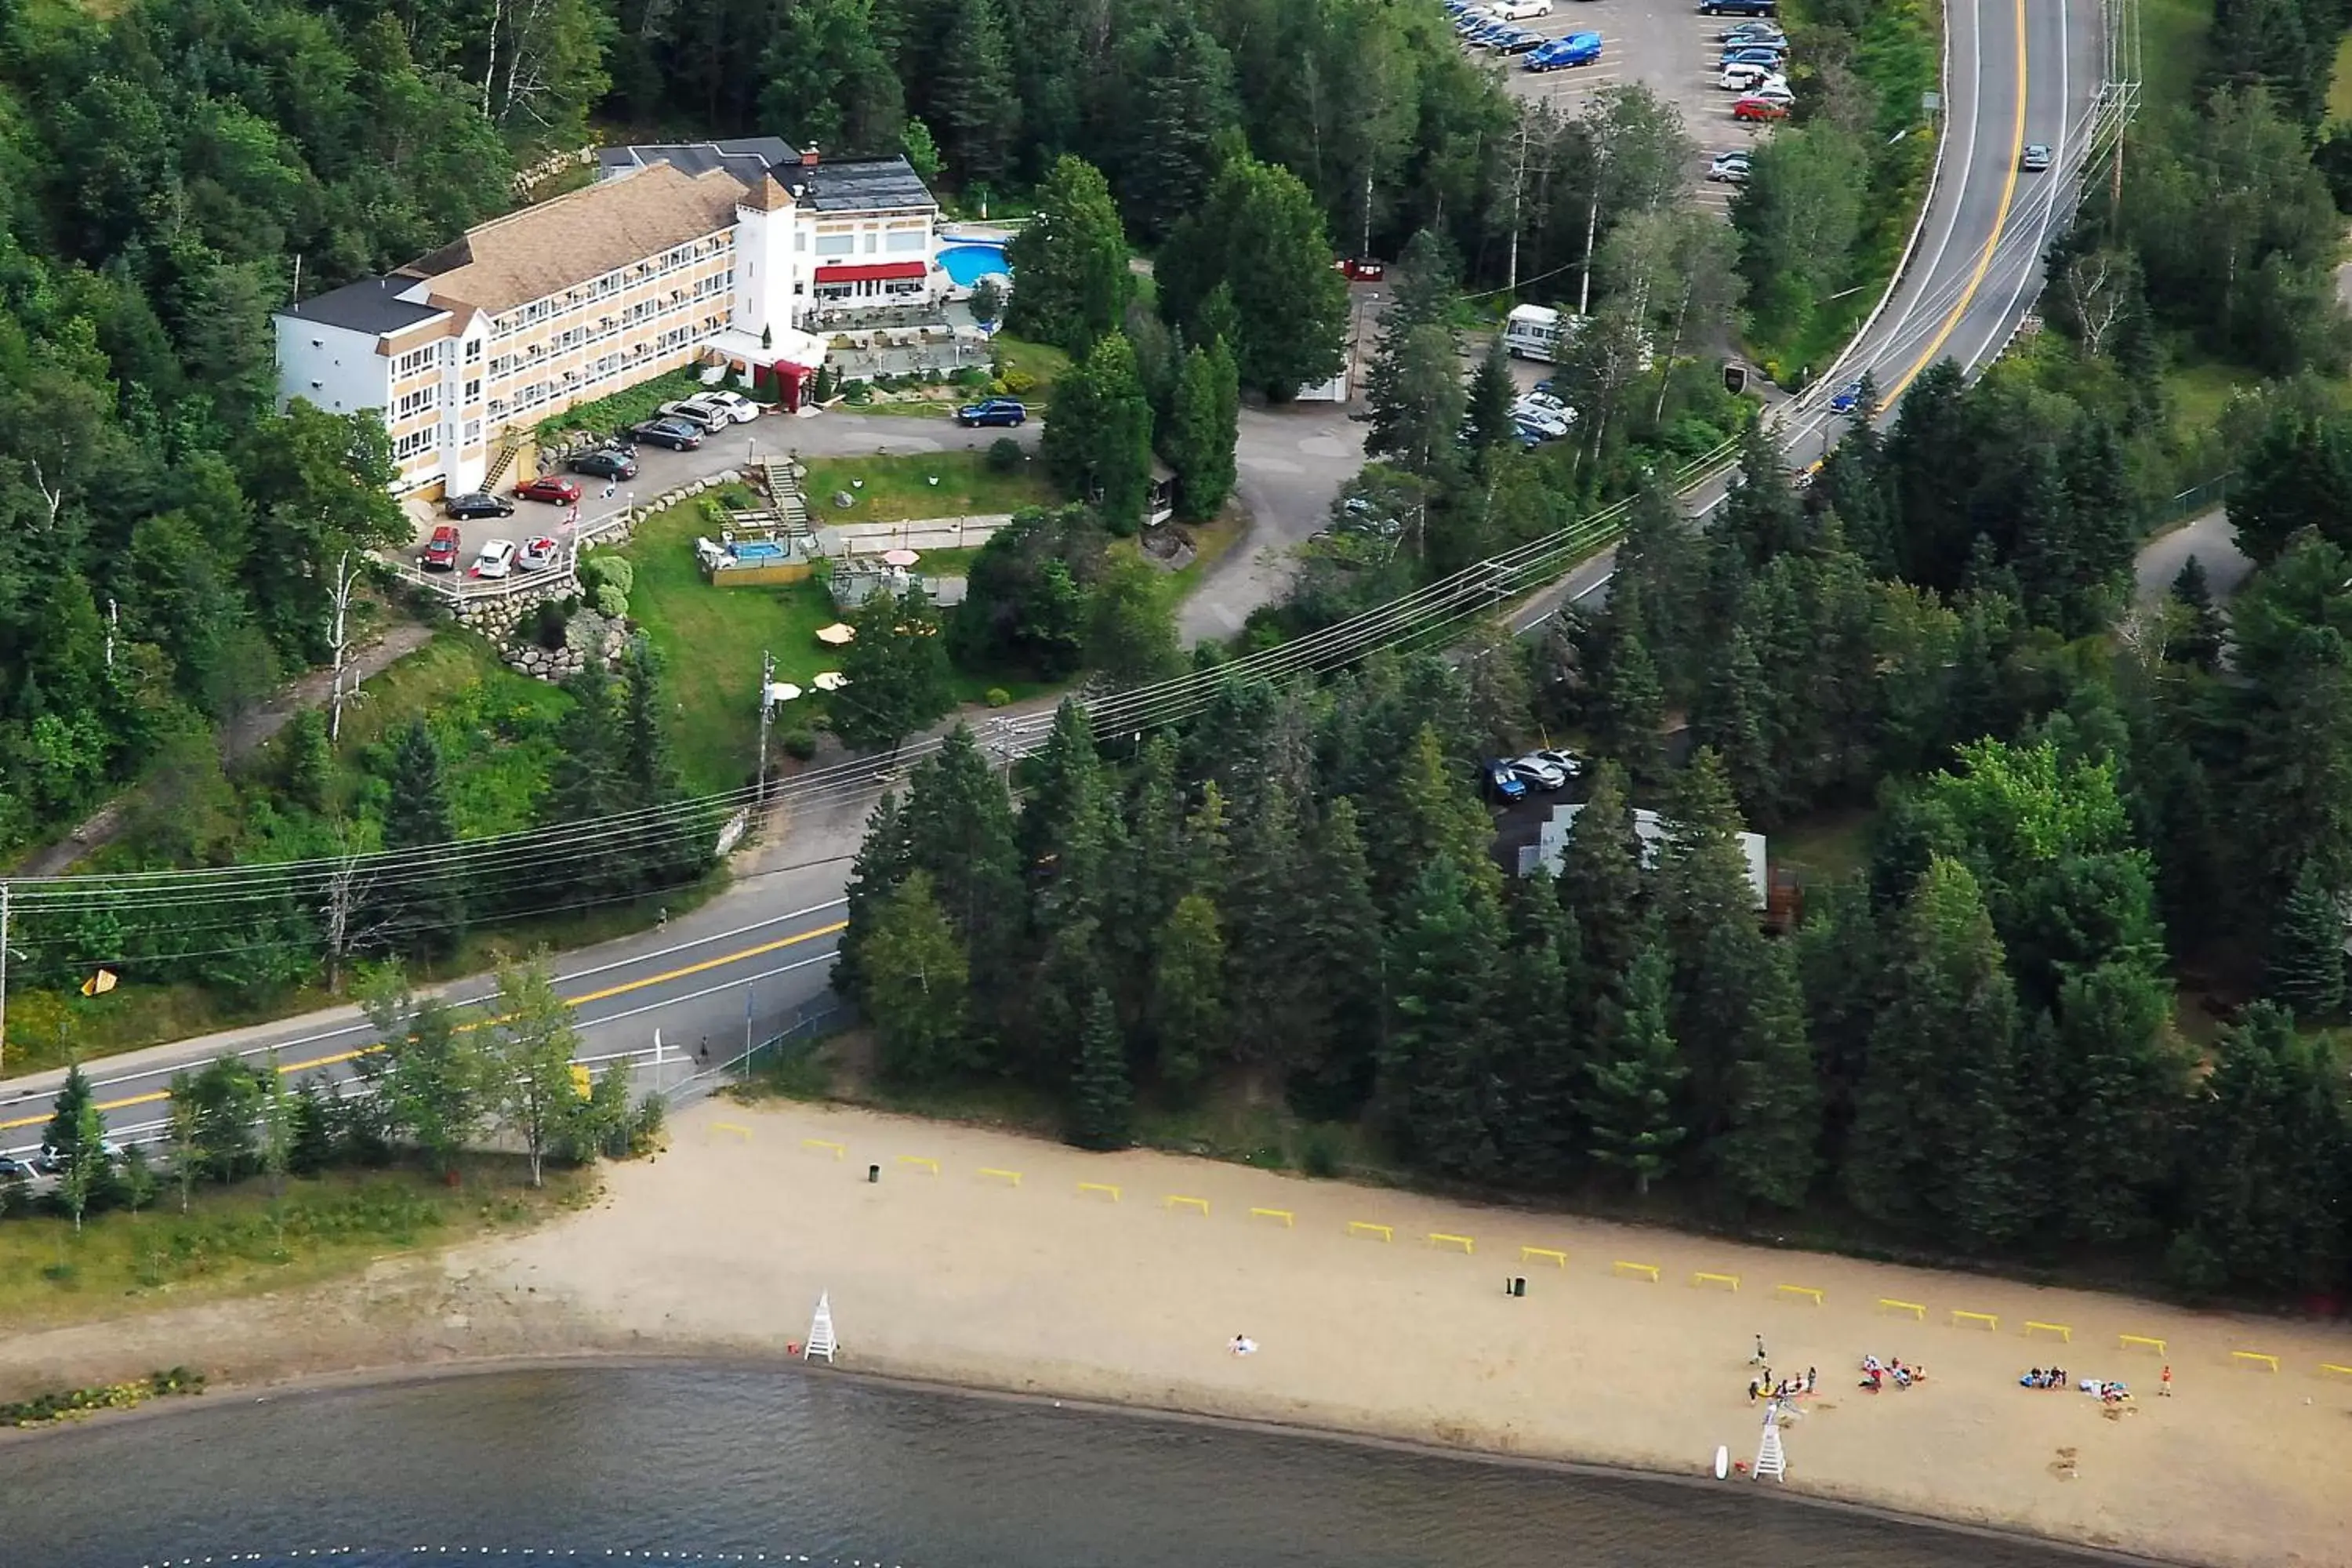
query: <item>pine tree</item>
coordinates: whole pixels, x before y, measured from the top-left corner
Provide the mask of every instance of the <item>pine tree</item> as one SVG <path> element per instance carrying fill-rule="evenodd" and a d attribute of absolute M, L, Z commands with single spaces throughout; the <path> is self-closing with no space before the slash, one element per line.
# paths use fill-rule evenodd
<path fill-rule="evenodd" d="M 1575 1108 L 1589 1070 L 1576 1029 L 1575 925 L 1561 902 L 1553 878 L 1540 867 L 1512 885 L 1507 905 L 1512 942 L 1503 963 L 1496 1077 L 1507 1087 L 1497 1111 L 1496 1139 L 1514 1180 L 1542 1187 L 1561 1188 L 1572 1178 L 1588 1141 Z"/>
<path fill-rule="evenodd" d="M 940 50 L 940 68 L 933 82 L 932 101 L 949 163 L 963 185 L 993 184 L 1009 176 L 1020 113 L 1009 46 L 998 0 L 969 0 L 954 8 L 954 22 Z"/>
<path fill-rule="evenodd" d="M 1106 527 L 1118 535 L 1133 534 L 1141 524 L 1151 479 L 1151 410 L 1139 376 L 1133 348 L 1122 332 L 1111 331 L 1097 340 L 1083 362 L 1056 384 L 1054 417 L 1047 423 L 1039 455 L 1065 488 L 1093 500 Z"/>
<path fill-rule="evenodd" d="M 1120 161 L 1120 190 L 1140 232 L 1150 238 L 1163 237 L 1200 201 L 1213 174 L 1216 160 L 1213 143 L 1218 131 L 1237 122 L 1231 58 L 1211 32 L 1189 20 L 1175 20 L 1160 30 L 1143 74 L 1131 153 Z"/>
<path fill-rule="evenodd" d="M 1516 437 L 1510 412 L 1517 397 L 1507 356 L 1498 335 L 1473 376 L 1467 395 L 1468 441 L 1473 450 L 1482 457 L 1507 448 Z"/>
<path fill-rule="evenodd" d="M 1819 1169 L 1824 1101 L 1807 1028 L 1805 1003 L 1791 944 L 1755 937 L 1753 949 L 1728 926 L 1710 933 L 1713 944 L 1735 946 L 1737 952 L 1715 955 L 1706 967 L 1717 973 L 1746 971 L 1748 985 L 1729 1080 L 1728 1123 L 1710 1147 L 1710 1155 L 1733 1191 L 1748 1201 L 1792 1210 L 1801 1205 Z"/>
<path fill-rule="evenodd" d="M 1725 539 L 1737 542 L 1748 567 L 1754 571 L 1782 555 L 1803 547 L 1805 526 L 1802 508 L 1791 489 L 1777 438 L 1762 419 L 1751 421 L 1742 434 L 1738 478 L 1727 494 L 1714 530 Z"/>
<path fill-rule="evenodd" d="M 1202 894 L 1189 893 L 1180 900 L 1158 931 L 1147 1014 L 1161 1081 L 1181 1091 L 1198 1082 L 1206 1063 L 1224 1056 L 1223 969 L 1227 955 L 1214 905 Z"/>
<path fill-rule="evenodd" d="M 900 800 L 897 793 L 886 793 L 876 807 L 852 866 L 845 890 L 845 929 L 838 939 L 831 980 L 836 993 L 854 1002 L 861 999 L 866 980 L 862 953 L 877 905 L 889 896 L 913 867 L 912 853 Z"/>
<path fill-rule="evenodd" d="M 592 663 L 560 686 L 571 703 L 558 722 L 555 734 L 556 753 L 538 813 L 541 822 L 554 826 L 616 814 L 625 809 L 620 767 L 623 745 L 614 683 L 600 664 Z M 387 844 L 392 840 L 392 827 L 387 824 Z"/>
<path fill-rule="evenodd" d="M 876 902 L 863 947 L 872 977 L 863 1005 L 876 1026 L 882 1075 L 900 1087 L 940 1083 L 969 1065 L 968 1051 L 970 967 L 963 945 L 939 906 L 929 874 L 916 869 Z"/>
<path fill-rule="evenodd" d="M 1497 956 L 1503 945 L 1502 921 L 1491 893 L 1449 852 L 1428 858 L 1397 912 L 1390 944 L 1391 1023 L 1380 1058 L 1381 1097 L 1392 1135 L 1408 1160 L 1423 1168 L 1475 1180 L 1492 1180 L 1501 1169 L 1490 1126 L 1496 1100 L 1493 1067 L 1500 997 Z"/>
<path fill-rule="evenodd" d="M 1634 954 L 1627 977 L 1623 1009 L 1591 1060 L 1582 1112 L 1591 1132 L 1593 1159 L 1632 1175 L 1637 1194 L 1646 1194 L 1653 1181 L 1666 1171 L 1685 1133 L 1675 1109 L 1684 1071 L 1669 1021 L 1671 963 L 1656 941 L 1644 941 Z"/>
<path fill-rule="evenodd" d="M 2060 991 L 2049 1075 L 2055 1084 L 2054 1102 L 2069 1107 L 2045 1153 L 2049 1191 L 2059 1197 L 2058 1210 L 2068 1238 L 2101 1247 L 2126 1241 L 2146 1231 L 2152 1210 L 2151 1191 L 2164 1176 L 2189 1079 L 2189 1062 L 2170 1031 L 2173 989 L 2160 967 L 2125 955 L 2063 976 Z"/>
<path fill-rule="evenodd" d="M 907 865 L 929 873 L 940 908 L 966 948 L 974 981 L 972 1022 L 977 1035 L 989 1037 L 1004 1025 L 1022 984 L 1016 955 L 1030 921 L 1010 799 L 1003 781 L 982 755 L 969 729 L 959 723 L 936 752 L 916 766 L 903 814 Z"/>
<path fill-rule="evenodd" d="M 325 719 L 315 710 L 303 710 L 288 721 L 283 743 L 286 789 L 289 798 L 315 814 L 327 813 L 333 782 L 333 752 Z"/>
<path fill-rule="evenodd" d="M 1977 879 L 1958 861 L 1933 857 L 1902 911 L 1890 948 L 1885 999 L 1872 1029 L 1843 1169 L 1847 1189 L 1857 1208 L 1876 1219 L 1930 1230 L 1951 1241 L 1980 1246 L 2006 1241 L 2015 1233 L 2017 1215 L 2010 1184 L 2016 1132 L 2010 1070 L 2018 1023 L 2014 991 Z"/>
<path fill-rule="evenodd" d="M 618 787 L 627 808 L 639 811 L 677 804 L 683 792 L 665 727 L 665 697 L 661 660 L 645 636 L 633 637 L 621 658 L 622 693 L 618 717 L 621 746 Z M 693 877 L 704 864 L 702 823 L 694 815 L 682 813 L 647 824 L 641 831 L 635 852 L 646 885 L 659 886 Z"/>
<path fill-rule="evenodd" d="M 1309 997 L 1300 984 L 1301 964 L 1297 957 L 1305 917 L 1300 882 L 1303 801 L 1288 778 L 1268 779 L 1254 802 L 1234 815 L 1224 880 L 1216 896 L 1228 948 L 1226 1005 L 1231 1038 L 1236 1057 L 1248 1063 L 1281 1068 L 1295 1067 L 1313 1047 L 1306 1034 Z"/>
<path fill-rule="evenodd" d="M 1739 821 L 1717 758 L 1703 748 L 1678 779 L 1654 878 L 1654 909 L 1672 966 L 1674 1001 L 1669 1017 L 1688 1069 L 1688 1122 L 1693 1137 L 1704 1145 L 1731 1123 L 1738 1066 L 1752 1001 L 1767 961 Z"/>
<path fill-rule="evenodd" d="M 1229 347 L 1219 338 L 1205 349 L 1195 347 L 1186 354 L 1174 395 L 1162 449 L 1178 479 L 1178 515 L 1189 521 L 1204 521 L 1218 514 L 1238 479 L 1235 458 L 1239 407 L 1238 372 Z"/>
<path fill-rule="evenodd" d="M 1448 758 L 1436 727 L 1423 723 L 1412 736 L 1393 774 L 1381 820 L 1381 860 L 1375 870 L 1375 885 L 1391 900 L 1414 881 L 1423 864 L 1448 855 L 1469 875 L 1498 892 L 1500 875 L 1487 854 L 1495 834 L 1492 821 L 1474 795 L 1465 767 Z"/>
<path fill-rule="evenodd" d="M 378 883 L 381 903 L 374 923 L 393 952 L 425 959 L 444 958 L 454 952 L 463 937 L 467 905 L 462 883 L 455 873 L 443 868 L 440 855 L 421 853 L 411 856 L 406 865 L 383 873 Z M 420 718 L 401 731 L 393 748 L 383 835 L 386 850 L 429 851 L 456 841 L 457 825 L 438 744 Z"/>
<path fill-rule="evenodd" d="M 1622 626 L 1613 633 L 1601 679 L 1601 712 L 1597 721 L 1598 742 L 1604 752 L 1622 763 L 1633 787 L 1649 790 L 1664 784 L 1668 772 L 1664 744 L 1664 692 L 1654 666 L 1639 633 Z"/>
<path fill-rule="evenodd" d="M 1645 888 L 1641 843 L 1635 831 L 1623 771 L 1613 760 L 1602 760 L 1594 770 L 1589 798 L 1573 821 L 1563 857 L 1559 889 L 1578 927 L 1588 984 L 1587 1011 L 1578 1018 L 1579 1034 L 1590 1038 L 1600 1029 L 1601 1000 L 1620 997 L 1639 941 Z"/>
<path fill-rule="evenodd" d="M 1349 303 L 1346 285 L 1329 263 L 1332 253 L 1319 207 L 1306 184 L 1286 168 L 1263 163 L 1237 147 L 1222 163 L 1199 205 L 1178 224 L 1160 253 L 1156 272 L 1167 316 L 1184 326 L 1188 341 L 1206 343 L 1223 335 L 1234 351 L 1242 382 L 1282 401 L 1331 376 L 1340 369 Z M 1234 322 L 1230 328 L 1204 307 L 1220 286 L 1228 290 Z"/>
<path fill-rule="evenodd" d="M 938 618 L 919 581 L 910 583 L 902 595 L 878 590 L 861 604 L 849 618 L 856 635 L 843 656 L 844 690 L 836 694 L 830 722 L 845 745 L 861 750 L 891 747 L 948 713 L 954 703 L 950 668 Z"/>
<path fill-rule="evenodd" d="M 1016 834 L 1023 865 L 1033 880 L 1043 880 L 1049 872 L 1049 859 L 1075 817 L 1107 788 L 1099 752 L 1087 711 L 1073 698 L 1065 698 L 1057 706 L 1045 742 L 1022 766 L 1025 785 Z"/>
<path fill-rule="evenodd" d="M 1068 1141 L 1079 1147 L 1104 1151 L 1123 1148 L 1131 1141 L 1132 1086 L 1113 1004 L 1108 991 L 1097 985 L 1087 1002 L 1076 1073 L 1073 1080 Z"/>
<path fill-rule="evenodd" d="M 2277 915 L 2272 933 L 2266 985 L 2268 996 L 2288 1008 L 2301 1023 L 2331 1022 L 2343 1013 L 2346 997 L 2345 921 L 2341 899 L 2328 889 L 2316 860 L 2306 858 Z"/>
<path fill-rule="evenodd" d="M 1300 1026 L 1307 1059 L 1290 1078 L 1286 1092 L 1293 1109 L 1310 1118 L 1342 1120 L 1354 1116 L 1372 1092 L 1384 1004 L 1382 925 L 1374 895 L 1371 871 L 1355 802 L 1342 795 L 1330 802 L 1308 836 L 1301 875 L 1297 981 L 1304 994 Z"/>
<path fill-rule="evenodd" d="M 1117 206 L 1101 173 L 1080 158 L 1066 155 L 1056 160 L 1037 191 L 1034 215 L 1007 248 L 1007 262 L 1018 280 L 1006 317 L 1009 331 L 1057 346 L 1082 362 L 1097 341 L 1118 328 L 1133 289 L 1126 237 Z"/>
<path fill-rule="evenodd" d="M 1719 659 L 1710 662 L 1690 719 L 1693 739 L 1720 755 L 1729 784 L 1745 813 L 1762 824 L 1777 820 L 1781 794 L 1768 730 L 1772 698 L 1752 638 L 1746 626 L 1733 626 Z"/>
<path fill-rule="evenodd" d="M 2198 556 L 2190 554 L 2170 585 L 2170 595 L 2185 611 L 2186 625 L 2172 644 L 2172 652 L 2179 660 L 2209 671 L 2217 670 L 2224 638 L 2224 624 L 2214 604 L 2204 568 Z"/>

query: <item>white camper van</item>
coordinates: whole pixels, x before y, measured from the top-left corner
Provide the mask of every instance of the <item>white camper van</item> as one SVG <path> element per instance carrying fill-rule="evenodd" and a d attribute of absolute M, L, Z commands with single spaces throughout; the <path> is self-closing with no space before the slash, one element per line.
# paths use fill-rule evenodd
<path fill-rule="evenodd" d="M 1521 305 L 1510 310 L 1501 340 L 1508 356 L 1556 363 L 1562 338 L 1562 315 L 1557 309 L 1533 305 Z"/>

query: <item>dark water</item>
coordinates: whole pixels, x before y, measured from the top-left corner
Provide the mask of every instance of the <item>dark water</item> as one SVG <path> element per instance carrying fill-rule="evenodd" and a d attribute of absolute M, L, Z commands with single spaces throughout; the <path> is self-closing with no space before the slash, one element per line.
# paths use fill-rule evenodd
<path fill-rule="evenodd" d="M 1733 1563 L 1839 1568 L 2049 1568 L 2084 1561 L 2056 1548 L 1971 1536 L 1759 1496 L 1755 1483 L 1677 1484 L 1401 1453 L 1306 1437 L 1090 1413 L 766 1371 L 665 1367 L 501 1373 L 307 1395 L 195 1400 L 170 1415 L 0 1445 L 0 1568 L 129 1568 L 168 1561 L 419 1564 L 488 1556 L 551 1563 L 789 1561 L 860 1568 L 1557 1568 L 1560 1564 L 1679 1568 Z"/>

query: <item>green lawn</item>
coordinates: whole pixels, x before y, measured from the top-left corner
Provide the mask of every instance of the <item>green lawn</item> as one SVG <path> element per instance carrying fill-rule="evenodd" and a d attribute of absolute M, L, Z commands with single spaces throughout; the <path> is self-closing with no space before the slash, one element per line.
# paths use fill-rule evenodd
<path fill-rule="evenodd" d="M 807 688 L 814 674 L 837 667 L 838 654 L 814 640 L 815 630 L 839 618 L 820 580 L 774 587 L 717 588 L 705 582 L 692 555 L 697 535 L 716 536 L 723 515 L 713 497 L 691 500 L 642 522 L 625 553 L 635 571 L 629 609 L 665 661 L 674 709 L 671 734 L 675 754 L 689 794 L 718 793 L 750 781 L 757 755 L 759 675 L 763 649 L 775 656 L 777 679 Z M 812 692 L 786 710 L 787 729 L 813 717 L 821 698 Z"/>
<path fill-rule="evenodd" d="M 2335 58 L 2327 103 L 2329 121 L 2352 120 L 2352 33 L 2348 33 L 2339 43 Z"/>
<path fill-rule="evenodd" d="M 854 522 L 898 521 L 962 515 L 1007 513 L 1030 505 L 1051 504 L 1056 497 L 1034 458 L 1012 474 L 999 474 L 988 468 L 985 451 L 955 451 L 927 455 L 808 459 L 804 487 L 814 520 L 821 526 Z M 855 506 L 843 510 L 832 504 L 835 492 L 847 492 L 857 498 Z"/>
<path fill-rule="evenodd" d="M 706 390 L 694 368 L 681 368 L 608 396 L 578 405 L 539 424 L 535 434 L 541 443 L 551 442 L 562 431 L 584 429 L 605 435 L 652 416 L 662 403 L 678 400 Z"/>
<path fill-rule="evenodd" d="M 2144 98 L 2148 104 L 2162 108 L 2187 107 L 2207 59 L 2206 43 L 2214 11 L 2213 0 L 2149 0 L 2139 7 Z M 2342 55 L 2338 55 L 2340 85 Z"/>
<path fill-rule="evenodd" d="M 347 792 L 379 787 L 378 775 L 365 765 L 367 750 L 423 716 L 440 744 L 461 837 L 470 837 L 514 831 L 530 826 L 534 800 L 543 788 L 555 754 L 552 732 L 570 700 L 551 685 L 513 672 L 499 662 L 487 640 L 453 628 L 366 683 L 367 699 L 347 713 L 338 756 Z"/>
<path fill-rule="evenodd" d="M 1010 394 L 1035 403 L 1048 400 L 1055 382 L 1069 368 L 1069 356 L 1059 348 L 1034 342 L 1000 332 L 992 340 L 995 355 L 1003 364 Z"/>

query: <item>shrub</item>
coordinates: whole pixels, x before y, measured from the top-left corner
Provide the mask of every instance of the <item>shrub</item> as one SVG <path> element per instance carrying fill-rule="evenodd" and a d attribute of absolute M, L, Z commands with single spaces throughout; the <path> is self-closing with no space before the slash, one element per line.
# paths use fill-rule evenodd
<path fill-rule="evenodd" d="M 613 620 L 621 620 L 626 617 L 628 606 L 627 594 L 622 589 L 610 582 L 599 585 L 594 592 L 594 603 L 598 614 Z"/>
<path fill-rule="evenodd" d="M 843 383 L 840 389 L 842 395 L 851 402 L 863 402 L 870 399 L 871 388 L 865 380 L 853 378 Z"/>
<path fill-rule="evenodd" d="M 1009 706 L 1013 700 L 1009 691 L 1000 687 L 992 687 L 985 691 L 983 700 L 987 707 L 994 709 Z"/>
<path fill-rule="evenodd" d="M 969 388 L 976 389 L 987 387 L 992 379 L 991 373 L 985 368 L 975 365 L 967 365 L 954 373 L 954 380 L 957 384 Z"/>
<path fill-rule="evenodd" d="M 559 650 L 564 646 L 566 624 L 569 618 L 562 601 L 547 600 L 539 603 L 535 609 L 530 638 L 539 646 L 549 650 Z"/>
<path fill-rule="evenodd" d="M 797 728 L 786 731 L 781 736 L 780 743 L 783 752 L 795 760 L 804 762 L 811 760 L 815 754 L 818 743 L 816 735 L 812 729 Z"/>
<path fill-rule="evenodd" d="M 1015 368 L 1008 370 L 1002 378 L 1008 393 L 1013 395 L 1024 395 L 1034 390 L 1037 384 L 1036 377 L 1028 372 Z"/>
<path fill-rule="evenodd" d="M 583 586 L 593 595 L 609 585 L 625 595 L 634 589 L 634 571 L 632 563 L 621 556 L 608 552 L 598 552 L 586 557 L 578 571 Z"/>
<path fill-rule="evenodd" d="M 1011 437 L 1000 437 L 993 441 L 987 449 L 986 465 L 991 472 L 1002 475 L 1013 473 L 1021 468 L 1025 455 L 1020 444 Z"/>

